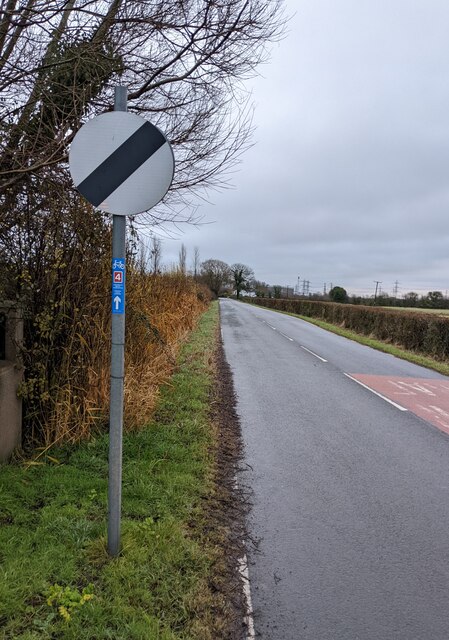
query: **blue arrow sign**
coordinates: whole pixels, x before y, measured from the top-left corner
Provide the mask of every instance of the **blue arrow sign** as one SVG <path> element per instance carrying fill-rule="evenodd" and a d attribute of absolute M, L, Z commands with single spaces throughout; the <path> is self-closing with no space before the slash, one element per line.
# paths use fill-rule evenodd
<path fill-rule="evenodd" d="M 126 272 L 124 259 L 113 258 L 112 261 L 112 314 L 124 314 L 125 310 L 125 282 Z"/>

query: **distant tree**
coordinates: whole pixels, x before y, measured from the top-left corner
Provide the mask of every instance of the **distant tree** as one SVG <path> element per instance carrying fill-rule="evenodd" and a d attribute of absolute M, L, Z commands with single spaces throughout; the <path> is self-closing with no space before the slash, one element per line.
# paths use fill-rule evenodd
<path fill-rule="evenodd" d="M 151 259 L 150 257 L 151 270 L 153 274 L 157 274 L 160 270 L 162 250 L 161 240 L 155 236 L 152 236 L 151 240 L 150 251 Z"/>
<path fill-rule="evenodd" d="M 255 280 L 254 279 L 253 284 L 254 291 L 257 297 L 264 297 L 268 294 L 269 286 L 267 283 L 260 281 Z"/>
<path fill-rule="evenodd" d="M 185 245 L 182 242 L 181 248 L 179 252 L 178 268 L 181 274 L 185 275 L 186 273 L 186 263 L 187 253 Z"/>
<path fill-rule="evenodd" d="M 226 263 L 220 260 L 214 259 L 208 259 L 201 264 L 201 274 L 203 282 L 207 285 L 217 298 L 224 288 L 231 283 L 232 277 L 232 272 L 230 266 Z"/>
<path fill-rule="evenodd" d="M 273 288 L 273 294 L 274 298 L 278 299 L 281 298 L 282 291 L 282 287 L 278 285 L 274 285 Z"/>
<path fill-rule="evenodd" d="M 376 301 L 376 305 L 381 306 L 387 307 L 390 306 L 395 306 L 396 302 L 396 298 L 392 297 L 385 293 L 381 292 L 377 297 Z"/>
<path fill-rule="evenodd" d="M 200 266 L 200 255 L 199 248 L 194 246 L 194 250 L 192 264 L 192 271 L 194 279 L 197 280 L 199 274 Z"/>
<path fill-rule="evenodd" d="M 148 245 L 141 239 L 136 245 L 136 265 L 139 270 L 140 274 L 145 274 L 149 270 L 150 254 L 150 250 Z"/>
<path fill-rule="evenodd" d="M 429 291 L 424 301 L 426 306 L 432 308 L 442 308 L 444 305 L 444 297 L 442 291 Z"/>
<path fill-rule="evenodd" d="M 252 284 L 254 280 L 254 273 L 252 269 L 246 265 L 240 263 L 236 263 L 231 266 L 231 268 L 233 279 L 234 287 L 236 291 L 237 298 L 239 298 L 241 291 L 250 291 L 252 288 Z"/>
<path fill-rule="evenodd" d="M 335 286 L 329 291 L 329 295 L 330 299 L 334 302 L 342 303 L 346 303 L 348 300 L 348 295 L 345 289 L 344 288 L 339 286 Z"/>
<path fill-rule="evenodd" d="M 404 296 L 404 300 L 406 304 L 406 306 L 417 306 L 419 297 L 418 293 L 412 291 L 407 293 Z"/>

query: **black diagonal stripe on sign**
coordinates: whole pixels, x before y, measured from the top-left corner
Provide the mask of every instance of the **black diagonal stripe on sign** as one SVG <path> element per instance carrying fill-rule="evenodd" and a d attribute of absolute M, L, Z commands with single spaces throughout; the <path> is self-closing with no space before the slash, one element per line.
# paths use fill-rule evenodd
<path fill-rule="evenodd" d="M 159 130 L 150 123 L 146 122 L 120 146 L 89 175 L 77 187 L 82 195 L 95 206 L 99 205 L 128 178 L 167 141 Z"/>

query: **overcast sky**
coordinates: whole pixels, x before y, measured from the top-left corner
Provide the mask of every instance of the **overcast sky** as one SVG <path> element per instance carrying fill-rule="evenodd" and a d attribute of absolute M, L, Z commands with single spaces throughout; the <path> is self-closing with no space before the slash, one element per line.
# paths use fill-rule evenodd
<path fill-rule="evenodd" d="M 261 69 L 262 76 L 254 82 L 255 122 L 254 147 L 247 151 L 237 173 L 233 177 L 234 189 L 210 194 L 212 204 L 203 204 L 199 210 L 206 224 L 197 228 L 184 226 L 184 234 L 175 239 L 163 239 L 164 262 L 176 261 L 181 241 L 186 245 L 189 265 L 196 245 L 202 260 L 215 257 L 229 263 L 242 262 L 252 267 L 257 278 L 268 283 L 295 286 L 299 277 L 310 281 L 312 290 L 322 290 L 324 283 L 344 286 L 349 292 L 374 293 L 374 280 L 382 281 L 382 290 L 391 292 L 397 279 L 400 292 L 449 289 L 449 0 L 286 0 L 287 13 L 293 15 L 286 38 L 272 49 L 271 61 Z"/>

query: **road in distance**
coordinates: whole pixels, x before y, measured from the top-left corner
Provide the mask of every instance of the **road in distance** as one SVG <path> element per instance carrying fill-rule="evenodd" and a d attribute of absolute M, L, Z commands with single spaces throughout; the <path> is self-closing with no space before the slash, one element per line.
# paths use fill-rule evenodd
<path fill-rule="evenodd" d="M 247 469 L 240 480 L 253 490 L 253 506 L 249 522 L 249 536 L 259 542 L 256 547 L 248 545 L 249 567 L 256 636 L 266 640 L 449 640 L 449 500 L 449 441 L 445 429 L 444 403 L 448 392 L 448 378 L 347 340 L 289 316 L 230 300 L 220 301 L 223 340 L 238 399 L 237 410 L 241 421 Z M 414 413 L 418 403 L 427 421 Z M 434 415 L 424 410 L 432 405 L 440 410 Z M 379 391 L 379 379 L 386 389 Z"/>

